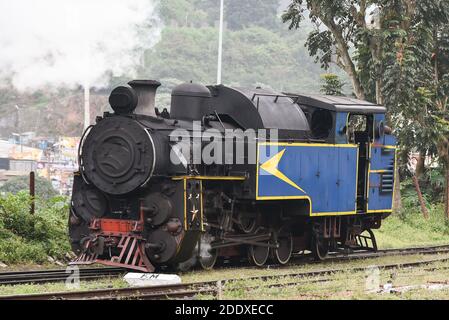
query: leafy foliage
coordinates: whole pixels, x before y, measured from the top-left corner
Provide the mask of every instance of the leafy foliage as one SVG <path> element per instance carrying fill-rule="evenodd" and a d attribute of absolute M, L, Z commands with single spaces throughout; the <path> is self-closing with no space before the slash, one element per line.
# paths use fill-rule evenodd
<path fill-rule="evenodd" d="M 402 162 L 406 163 L 410 150 L 418 151 L 423 155 L 438 156 L 446 170 L 445 176 L 449 176 L 449 114 L 448 110 L 449 78 L 449 2 L 445 0 L 427 0 L 419 1 L 397 0 L 362 0 L 340 1 L 318 0 L 293 0 L 283 16 L 283 21 L 289 24 L 290 29 L 298 29 L 308 14 L 316 26 L 314 31 L 309 34 L 306 44 L 310 53 L 325 69 L 334 63 L 347 73 L 351 80 L 355 95 L 360 98 L 386 105 L 389 111 L 389 118 L 403 152 Z M 377 14 L 373 18 L 374 24 L 370 25 L 366 20 L 369 6 L 376 8 Z M 449 185 L 446 185 L 446 210 L 449 217 Z"/>
<path fill-rule="evenodd" d="M 395 28 L 384 31 L 385 37 L 385 57 L 384 61 L 385 67 L 383 93 L 386 103 L 392 112 L 392 119 L 396 128 L 401 144 L 427 154 L 436 155 L 439 137 L 442 131 L 436 124 L 438 109 L 435 105 L 439 99 L 438 93 L 440 85 L 436 76 L 438 66 L 434 64 L 435 54 L 435 34 L 439 34 L 439 28 L 449 20 L 449 7 L 443 8 L 443 1 L 419 1 L 413 14 L 408 17 L 401 14 L 406 9 L 398 5 L 387 7 L 393 14 L 394 20 L 384 20 L 389 25 L 395 25 Z"/>
<path fill-rule="evenodd" d="M 0 188 L 0 192 L 7 193 L 11 193 L 15 194 L 21 191 L 27 191 L 28 193 L 29 187 L 29 176 L 18 176 L 20 177 L 15 177 L 4 183 Z M 47 179 L 37 176 L 35 178 L 35 192 L 36 196 L 41 197 L 45 199 L 49 199 L 56 196 L 57 194 L 56 190 L 53 187 L 51 183 Z"/>
<path fill-rule="evenodd" d="M 321 71 L 319 65 L 314 64 L 304 47 L 305 40 L 304 35 L 296 33 L 285 33 L 276 32 L 260 27 L 252 27 L 234 31 L 227 30 L 224 35 L 223 70 L 223 82 L 229 85 L 254 87 L 258 85 L 284 91 L 297 92 L 319 92 L 319 75 Z M 208 84 L 215 82 L 218 44 L 216 28 L 167 27 L 163 30 L 161 41 L 150 51 L 145 55 L 146 67 L 141 72 L 141 77 L 149 77 L 160 79 L 164 86 L 158 93 L 169 93 L 173 86 L 181 82 L 188 81 L 200 82 Z M 164 103 L 169 104 L 169 99 L 164 99 Z"/>
<path fill-rule="evenodd" d="M 443 205 L 439 203 L 428 206 L 429 212 L 429 219 L 425 219 L 419 209 L 419 206 L 412 206 L 408 200 L 413 200 L 413 197 L 405 197 L 403 207 L 400 215 L 393 215 L 384 220 L 381 228 L 375 231 L 378 246 L 382 248 L 391 248 L 442 244 L 446 244 L 449 239 L 449 224 L 447 219 L 445 218 Z"/>
<path fill-rule="evenodd" d="M 355 95 L 361 99 L 365 99 L 366 97 L 355 63 L 355 59 L 351 56 L 351 52 L 350 48 L 353 47 L 357 50 L 360 40 L 360 34 L 367 29 L 365 18 L 368 3 L 364 0 L 356 1 L 305 0 L 293 0 L 282 17 L 283 21 L 289 24 L 289 29 L 299 29 L 307 15 L 314 24 L 315 28 L 309 35 L 306 44 L 310 54 L 315 57 L 316 61 L 321 63 L 323 68 L 328 69 L 332 63 L 344 70 L 350 78 L 352 83 Z"/>
<path fill-rule="evenodd" d="M 7 263 L 21 263 L 32 262 L 39 263 L 47 261 L 47 257 L 51 256 L 55 258 L 63 258 L 65 253 L 70 251 L 67 233 L 68 205 L 67 199 L 63 197 L 57 197 L 47 200 L 37 199 L 36 207 L 37 209 L 34 215 L 30 215 L 29 211 L 30 197 L 26 192 L 18 192 L 16 195 L 10 194 L 0 197 L 0 261 Z"/>
<path fill-rule="evenodd" d="M 443 167 L 439 167 L 435 168 L 427 169 L 424 174 L 420 177 L 419 182 L 421 191 L 427 207 L 429 207 L 434 203 L 439 203 L 443 202 L 444 179 L 444 171 Z M 401 193 L 403 202 L 410 207 L 414 206 L 418 208 L 420 204 L 417 196 L 415 187 L 411 178 L 407 178 L 401 184 Z"/>
<path fill-rule="evenodd" d="M 322 86 L 320 91 L 325 94 L 328 95 L 343 96 L 343 89 L 344 83 L 340 80 L 338 76 L 334 74 L 324 74 L 321 76 L 322 80 Z"/>
<path fill-rule="evenodd" d="M 263 27 L 269 29 L 276 29 L 280 23 L 277 18 L 277 11 L 279 4 L 279 0 L 248 0 L 244 1 L 238 0 L 226 0 L 225 3 L 226 20 L 229 28 L 233 30 L 239 30 L 254 26 Z"/>
<path fill-rule="evenodd" d="M 191 26 L 200 27 L 202 24 L 207 23 L 207 13 L 201 10 L 195 10 L 192 4 L 192 1 L 186 0 L 165 0 L 160 2 L 160 6 L 159 11 L 163 19 L 166 23 L 171 25 L 176 24 L 180 26 Z"/>

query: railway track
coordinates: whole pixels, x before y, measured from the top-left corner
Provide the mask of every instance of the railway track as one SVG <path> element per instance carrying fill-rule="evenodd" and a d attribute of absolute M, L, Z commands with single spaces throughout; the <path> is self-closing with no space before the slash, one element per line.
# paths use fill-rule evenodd
<path fill-rule="evenodd" d="M 66 281 L 69 275 L 65 269 L 55 269 L 53 270 L 40 270 L 30 271 L 10 272 L 0 273 L 0 285 L 14 285 L 36 283 L 34 284 L 61 282 Z M 416 247 L 397 249 L 391 249 L 379 250 L 376 252 L 360 252 L 349 255 L 346 253 L 336 253 L 330 255 L 327 261 L 331 262 L 358 259 L 363 259 L 388 256 L 399 255 L 428 254 L 449 253 L 449 245 L 438 245 L 440 246 L 420 247 Z M 119 268 L 80 268 L 80 280 L 95 280 L 103 278 L 122 275 L 126 270 Z M 310 261 L 304 261 L 304 256 L 295 257 L 296 263 L 289 264 L 287 267 L 298 265 L 306 263 L 310 263 Z M 269 265 L 268 268 L 282 268 L 278 265 Z"/>
<path fill-rule="evenodd" d="M 4 296 L 0 296 L 0 301 L 3 300 L 106 300 L 143 299 L 147 300 L 156 299 L 192 299 L 199 294 L 210 294 L 215 296 L 217 293 L 217 286 L 216 282 L 202 282 L 200 283 L 195 283 L 171 285 L 145 287 L 131 288 L 109 289 L 86 291 L 78 291 L 38 294 L 22 295 Z"/>
<path fill-rule="evenodd" d="M 131 288 L 107 289 L 89 291 L 63 292 L 23 295 L 0 296 L 0 300 L 52 300 L 56 299 L 63 300 L 106 300 L 137 299 L 147 300 L 156 299 L 193 299 L 200 294 L 209 295 L 217 299 L 221 298 L 222 292 L 227 286 L 235 282 L 244 280 L 248 282 L 256 281 L 266 281 L 267 283 L 261 285 L 268 287 L 277 287 L 297 285 L 308 282 L 317 282 L 328 281 L 331 279 L 321 279 L 316 277 L 325 276 L 329 276 L 336 273 L 349 272 L 360 272 L 366 270 L 366 267 L 353 267 L 351 268 L 339 268 L 325 269 L 303 272 L 285 273 L 277 275 L 269 275 L 229 279 L 217 281 L 211 281 L 172 285 Z M 449 257 L 444 257 L 419 261 L 389 264 L 377 265 L 379 269 L 385 270 L 405 268 L 412 268 L 439 262 L 445 262 L 449 261 Z M 278 280 L 286 279 L 288 282 L 274 283 L 269 283 L 269 281 Z M 250 290 L 255 286 L 243 286 L 243 288 Z M 258 283 L 257 287 L 262 286 Z M 410 252 L 409 249 L 404 252 Z"/>
<path fill-rule="evenodd" d="M 414 247 L 394 249 L 385 249 L 374 252 L 366 251 L 361 251 L 353 253 L 345 253 L 341 252 L 332 253 L 323 261 L 316 261 L 308 255 L 294 255 L 288 265 L 281 265 L 276 264 L 270 265 L 266 265 L 267 268 L 283 268 L 313 263 L 316 264 L 320 264 L 328 262 L 336 262 L 350 260 L 355 260 L 366 259 L 390 256 L 403 256 L 420 254 L 424 255 L 449 253 L 449 245 L 437 245 L 439 246 L 418 247 Z M 252 265 L 247 268 L 254 268 Z"/>
<path fill-rule="evenodd" d="M 335 260 L 356 259 L 373 258 L 378 257 L 399 255 L 401 256 L 419 254 L 430 254 L 449 253 L 449 245 L 439 245 L 437 246 L 419 247 L 415 247 L 392 249 L 387 249 L 379 250 L 375 252 L 359 252 L 353 253 L 349 255 L 343 255 L 340 253 L 330 255 L 330 258 Z"/>
<path fill-rule="evenodd" d="M 28 271 L 8 272 L 0 273 L 0 285 L 13 285 L 35 283 L 64 282 L 69 276 L 71 274 L 64 269 L 55 269 L 51 270 L 40 270 Z M 81 280 L 94 280 L 110 276 L 116 276 L 125 273 L 125 270 L 121 268 L 79 268 L 79 275 Z"/>

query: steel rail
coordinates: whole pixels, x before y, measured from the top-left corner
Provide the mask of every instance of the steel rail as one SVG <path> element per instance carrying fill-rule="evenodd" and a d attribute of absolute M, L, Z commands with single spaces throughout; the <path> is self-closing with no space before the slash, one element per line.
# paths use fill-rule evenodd
<path fill-rule="evenodd" d="M 337 269 L 325 270 L 294 274 L 286 274 L 275 276 L 254 277 L 255 279 L 268 280 L 278 278 L 286 278 L 287 282 L 275 283 L 264 283 L 256 285 L 243 286 L 246 290 L 256 289 L 261 287 L 268 288 L 273 288 L 297 286 L 302 284 L 319 283 L 329 282 L 334 279 L 329 277 L 321 278 L 316 278 L 320 276 L 328 276 L 334 273 L 345 272 L 361 272 L 366 271 L 367 267 L 356 267 L 348 269 Z M 381 265 L 375 266 L 378 268 L 384 270 L 389 270 L 403 268 L 411 268 L 439 262 L 445 262 L 449 261 L 449 258 L 439 258 L 439 259 L 402 263 Z M 428 272 L 436 270 L 435 266 L 427 268 L 422 269 Z M 449 269 L 449 266 L 445 267 L 441 269 Z M 306 277 L 311 277 L 312 279 L 308 278 Z"/>
<path fill-rule="evenodd" d="M 391 256 L 403 256 L 420 254 L 424 255 L 449 253 L 449 245 L 437 245 L 439 246 L 421 247 L 415 247 L 391 249 L 386 249 L 374 251 L 357 251 L 350 253 L 335 252 L 328 255 L 326 259 L 322 261 L 316 261 L 311 259 L 306 259 L 312 255 L 298 254 L 294 255 L 290 261 L 290 263 L 286 265 L 272 264 L 264 265 L 268 268 L 285 268 L 303 265 L 306 264 L 320 264 L 330 262 L 330 263 L 351 260 L 356 260 L 377 258 Z M 253 266 L 243 268 L 254 268 Z M 231 264 L 230 268 L 233 268 Z"/>
<path fill-rule="evenodd" d="M 193 283 L 185 284 L 168 285 L 145 287 L 122 288 L 114 289 L 106 289 L 87 291 L 73 291 L 52 293 L 6 296 L 0 296 L 0 300 L 83 300 L 106 300 L 111 299 L 115 300 L 130 299 L 163 299 L 175 297 L 178 298 L 190 298 L 200 293 L 210 293 L 214 294 L 216 291 L 216 284 L 215 280 L 210 282 Z"/>
<path fill-rule="evenodd" d="M 63 282 L 67 280 L 70 275 L 70 271 L 68 272 L 64 269 L 54 269 L 50 270 L 38 270 L 26 271 L 8 272 L 0 273 L 0 285 L 12 285 L 36 283 L 37 284 L 44 283 Z M 357 252 L 349 254 L 335 253 L 331 254 L 325 262 L 331 262 L 358 259 L 364 259 L 396 255 L 430 254 L 445 253 L 449 253 L 449 245 L 437 245 L 439 246 L 417 247 L 379 250 L 375 252 Z M 103 267 L 101 268 L 79 268 L 80 280 L 95 280 L 110 276 L 119 276 L 127 271 L 121 268 L 113 268 Z M 286 266 L 272 265 L 268 265 L 269 268 L 276 268 L 289 267 L 305 263 L 291 263 Z M 302 255 L 294 257 L 295 260 L 307 257 Z"/>
<path fill-rule="evenodd" d="M 50 270 L 15 271 L 0 273 L 0 285 L 13 285 L 34 283 L 38 283 L 61 282 L 66 281 L 69 276 L 73 274 L 74 270 L 58 269 L 52 269 Z M 97 279 L 109 276 L 114 276 L 122 274 L 126 271 L 121 268 L 115 268 L 102 267 L 98 268 L 79 268 L 79 275 L 81 280 L 90 280 Z"/>
<path fill-rule="evenodd" d="M 290 281 L 286 283 L 267 283 L 266 286 L 271 287 L 279 286 L 277 287 L 295 285 L 294 278 L 299 282 L 308 279 L 312 282 L 325 281 L 321 279 L 312 279 L 315 277 L 345 272 L 358 272 L 365 271 L 367 267 L 352 267 L 350 268 L 343 268 L 325 269 L 302 272 L 287 273 L 275 275 L 267 275 L 241 278 L 223 279 L 225 280 L 200 282 L 172 285 L 130 288 L 108 289 L 95 290 L 91 291 L 61 292 L 38 294 L 20 295 L 0 296 L 0 300 L 102 300 L 135 299 L 165 299 L 194 298 L 199 294 L 211 295 L 216 298 L 220 298 L 222 290 L 228 285 L 234 283 L 244 281 L 250 282 L 255 280 L 264 281 L 286 279 Z M 445 262 L 449 261 L 449 257 L 417 261 L 378 265 L 378 269 L 388 270 L 392 269 L 409 268 L 440 262 Z M 239 289 L 243 288 L 251 290 L 256 286 L 243 286 L 239 284 Z"/>
<path fill-rule="evenodd" d="M 372 258 L 388 256 L 396 256 L 394 255 L 402 256 L 418 254 L 426 254 L 449 253 L 449 245 L 437 245 L 439 246 L 417 247 L 402 248 L 388 249 L 384 249 L 371 252 L 367 251 L 360 252 L 354 251 L 356 252 L 348 254 L 334 253 L 329 255 L 330 258 L 335 260 L 356 259 Z"/>

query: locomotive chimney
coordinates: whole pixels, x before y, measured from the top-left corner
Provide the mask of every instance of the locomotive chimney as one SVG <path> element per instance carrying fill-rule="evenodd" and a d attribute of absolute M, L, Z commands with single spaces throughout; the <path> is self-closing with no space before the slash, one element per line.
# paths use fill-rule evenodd
<path fill-rule="evenodd" d="M 134 80 L 127 83 L 136 91 L 138 98 L 138 104 L 134 112 L 134 113 L 156 117 L 155 106 L 155 97 L 157 88 L 162 84 L 158 81 L 154 80 Z"/>

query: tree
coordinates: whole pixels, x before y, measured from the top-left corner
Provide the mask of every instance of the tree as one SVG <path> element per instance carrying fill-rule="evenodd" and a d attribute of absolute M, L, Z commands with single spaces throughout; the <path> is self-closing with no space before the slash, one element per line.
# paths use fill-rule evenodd
<path fill-rule="evenodd" d="M 275 29 L 278 25 L 277 14 L 277 10 L 279 6 L 279 0 L 248 0 L 244 1 L 238 0 L 225 0 L 225 10 L 226 20 L 229 28 L 233 30 L 238 30 L 253 26 L 257 26 L 266 28 Z"/>
<path fill-rule="evenodd" d="M 206 21 L 207 14 L 201 10 L 195 10 L 192 3 L 191 4 L 192 0 L 165 0 L 160 2 L 159 9 L 160 14 L 165 23 L 170 24 L 174 24 L 182 26 L 199 25 Z"/>
<path fill-rule="evenodd" d="M 315 30 L 310 33 L 306 45 L 310 54 L 316 58 L 316 62 L 320 62 L 323 68 L 328 69 L 331 63 L 334 63 L 346 72 L 350 79 L 353 87 L 354 93 L 358 99 L 365 99 L 365 91 L 362 85 L 356 65 L 355 59 L 351 54 L 351 46 L 357 50 L 359 42 L 359 33 L 363 30 L 367 29 L 365 18 L 367 7 L 367 1 L 362 0 L 358 1 L 307 0 L 293 0 L 282 17 L 284 23 L 289 22 L 289 29 L 298 29 L 305 18 L 307 11 L 311 20 L 315 25 Z"/>
<path fill-rule="evenodd" d="M 0 192 L 16 194 L 20 191 L 29 191 L 29 176 L 19 176 L 11 179 L 3 184 L 0 188 Z M 49 199 L 53 197 L 57 196 L 57 193 L 54 189 L 51 183 L 47 179 L 37 176 L 36 175 L 35 182 L 36 191 L 35 195 L 45 199 Z"/>
<path fill-rule="evenodd" d="M 342 96 L 344 95 L 342 90 L 344 85 L 336 74 L 328 73 L 321 76 L 322 80 L 321 92 L 327 95 Z"/>
<path fill-rule="evenodd" d="M 315 62 L 320 62 L 322 67 L 327 70 L 332 63 L 341 68 L 348 76 L 352 84 L 354 94 L 357 98 L 383 104 L 382 89 L 382 64 L 383 50 L 382 31 L 369 27 L 366 21 L 366 17 L 369 5 L 374 4 L 379 1 L 356 0 L 352 1 L 312 0 L 293 0 L 282 17 L 284 23 L 289 23 L 289 29 L 299 29 L 307 12 L 311 20 L 315 25 L 315 29 L 309 35 L 306 44 L 310 55 L 315 57 Z M 399 183 L 395 183 L 395 197 L 393 206 L 396 212 L 401 206 L 400 187 Z M 397 168 L 396 176 L 399 176 Z"/>
<path fill-rule="evenodd" d="M 449 49 L 449 39 L 447 30 L 449 21 L 449 5 L 447 1 L 432 0 L 418 1 L 405 1 L 406 7 L 400 5 L 401 1 L 395 1 L 389 5 L 384 7 L 385 15 L 385 23 L 390 26 L 384 33 L 385 37 L 384 59 L 383 94 L 391 112 L 391 119 L 398 135 L 400 144 L 410 149 L 417 150 L 423 159 L 426 155 L 433 156 L 439 156 L 441 164 L 445 169 L 446 181 L 445 194 L 446 214 L 449 218 L 448 194 L 449 190 L 449 165 L 447 149 L 448 140 L 448 99 L 449 89 L 447 61 Z M 424 168 L 417 168 L 417 173 L 422 172 Z M 405 17 L 402 12 L 409 12 Z"/>
<path fill-rule="evenodd" d="M 444 163 L 446 153 L 447 93 L 443 95 L 444 77 L 447 72 L 448 42 L 449 4 L 448 0 L 377 0 L 373 1 L 359 0 L 334 1 L 328 0 L 293 0 L 283 16 L 283 21 L 289 23 L 290 29 L 299 28 L 307 11 L 316 28 L 309 36 L 306 45 L 310 53 L 326 69 L 332 62 L 344 70 L 350 77 L 355 94 L 358 98 L 365 99 L 386 105 L 389 111 L 389 120 L 393 126 L 406 159 L 410 150 L 418 150 L 422 158 L 426 155 L 439 155 Z M 368 8 L 372 5 L 376 6 L 375 26 L 370 26 L 366 19 Z M 449 204 L 446 208 L 449 217 Z"/>
<path fill-rule="evenodd" d="M 426 0 L 422 1 L 406 0 L 346 0 L 342 1 L 322 0 L 293 0 L 286 11 L 282 16 L 284 23 L 288 23 L 290 29 L 299 29 L 308 12 L 311 21 L 315 24 L 315 28 L 309 35 L 306 44 L 310 54 L 327 70 L 332 63 L 336 65 L 346 72 L 351 81 L 355 95 L 360 98 L 383 104 L 383 76 L 391 65 L 391 58 L 402 58 L 404 46 L 416 39 L 407 31 L 425 32 L 425 27 L 421 27 L 420 21 L 427 25 L 438 25 L 446 19 L 448 5 L 446 0 Z M 367 23 L 367 15 L 373 5 L 378 9 L 372 20 L 379 20 L 374 24 Z M 394 41 L 401 38 L 404 42 Z"/>
<path fill-rule="evenodd" d="M 314 64 L 304 47 L 305 38 L 302 34 L 292 33 L 285 35 L 259 27 L 251 27 L 243 30 L 233 31 L 228 30 L 225 34 L 224 42 L 223 63 L 226 67 L 223 72 L 223 82 L 229 85 L 238 86 L 255 87 L 259 85 L 263 87 L 270 87 L 280 91 L 297 92 L 319 92 L 319 75 L 322 71 L 318 65 Z M 168 27 L 163 30 L 161 39 L 152 50 L 147 52 L 145 58 L 147 62 L 145 68 L 138 76 L 143 77 L 151 76 L 162 81 L 163 85 L 157 92 L 162 93 L 176 79 L 182 82 L 191 80 L 207 84 L 214 83 L 216 78 L 217 52 L 218 45 L 216 28 L 178 28 Z"/>

